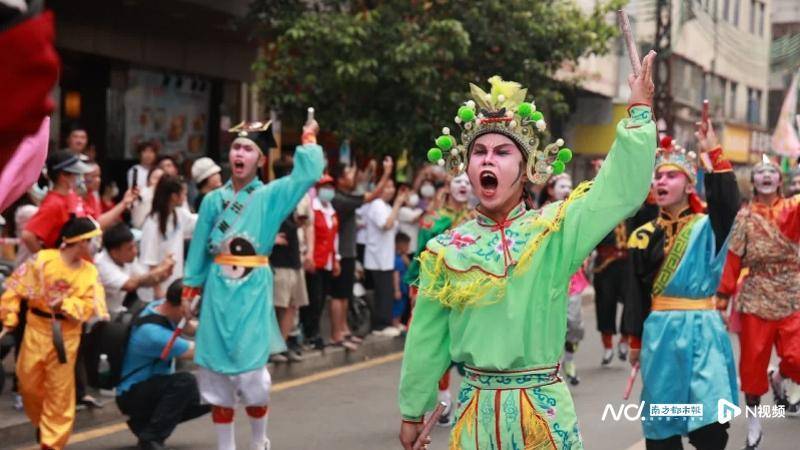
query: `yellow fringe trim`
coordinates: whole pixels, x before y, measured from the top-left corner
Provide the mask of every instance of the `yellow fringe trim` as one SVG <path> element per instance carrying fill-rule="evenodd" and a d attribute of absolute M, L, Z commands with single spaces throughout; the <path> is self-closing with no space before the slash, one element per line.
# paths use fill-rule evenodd
<path fill-rule="evenodd" d="M 476 392 L 462 414 L 458 419 L 452 431 L 450 441 L 449 450 L 461 450 L 462 448 L 461 443 L 462 435 L 465 429 L 469 436 L 473 436 L 477 431 L 475 428 L 475 420 L 477 415 L 478 405 L 478 400 L 479 392 Z"/>
<path fill-rule="evenodd" d="M 546 219 L 540 216 L 528 221 L 522 225 L 521 232 L 526 234 L 537 228 L 543 228 L 527 245 L 514 267 L 509 267 L 507 276 L 494 276 L 475 268 L 460 272 L 450 269 L 445 262 L 445 248 L 437 253 L 426 250 L 420 256 L 420 294 L 435 299 L 446 307 L 462 309 L 469 307 L 484 306 L 498 302 L 504 298 L 509 279 L 517 271 L 524 271 L 528 269 L 535 255 L 548 235 L 560 230 L 567 208 L 576 200 L 585 196 L 592 186 L 592 182 L 588 181 L 580 184 L 565 201 L 561 203 L 551 219 Z"/>

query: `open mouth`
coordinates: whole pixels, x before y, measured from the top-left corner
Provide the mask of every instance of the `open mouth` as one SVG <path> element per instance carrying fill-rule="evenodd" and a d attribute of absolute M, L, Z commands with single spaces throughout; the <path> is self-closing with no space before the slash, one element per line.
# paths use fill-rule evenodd
<path fill-rule="evenodd" d="M 657 189 L 656 191 L 656 195 L 660 197 L 663 196 L 665 196 L 670 192 L 666 189 Z"/>
<path fill-rule="evenodd" d="M 491 172 L 487 171 L 480 172 L 479 181 L 482 189 L 487 190 L 495 190 L 498 186 L 498 180 L 495 174 Z"/>
<path fill-rule="evenodd" d="M 244 168 L 244 163 L 241 161 L 236 161 L 233 163 L 233 167 L 234 169 L 238 169 L 240 170 Z"/>

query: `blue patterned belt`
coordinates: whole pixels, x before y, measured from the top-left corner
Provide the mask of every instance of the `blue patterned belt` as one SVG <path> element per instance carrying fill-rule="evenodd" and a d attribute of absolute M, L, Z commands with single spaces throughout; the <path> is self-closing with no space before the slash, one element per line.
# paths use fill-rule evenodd
<path fill-rule="evenodd" d="M 559 375 L 559 365 L 511 371 L 502 371 L 472 368 L 468 366 L 464 367 L 465 371 L 464 382 L 479 389 L 488 390 L 525 389 L 535 388 L 551 384 L 557 383 L 562 381 Z"/>

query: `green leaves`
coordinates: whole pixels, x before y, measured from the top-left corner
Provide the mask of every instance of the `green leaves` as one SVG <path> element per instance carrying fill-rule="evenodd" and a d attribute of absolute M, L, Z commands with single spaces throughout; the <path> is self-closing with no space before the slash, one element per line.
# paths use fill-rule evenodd
<path fill-rule="evenodd" d="M 613 21 L 606 22 L 606 15 L 624 0 L 614 0 L 587 14 L 572 2 L 531 0 L 324 0 L 317 2 L 303 2 L 299 0 L 255 0 L 251 5 L 250 19 L 256 22 L 259 35 L 268 43 L 261 57 L 253 66 L 265 102 L 282 111 L 285 124 L 302 124 L 306 106 L 314 105 L 321 126 L 351 140 L 355 150 L 363 152 L 398 152 L 403 148 L 418 149 L 411 155 L 423 160 L 431 139 L 442 126 L 455 127 L 453 120 L 468 95 L 468 82 L 486 87 L 488 78 L 496 74 L 529 88 L 528 99 L 535 98 L 537 107 L 549 117 L 562 116 L 568 112 L 567 98 L 561 93 L 572 88 L 551 76 L 566 62 L 575 61 L 584 54 L 605 52 L 615 29 Z"/>

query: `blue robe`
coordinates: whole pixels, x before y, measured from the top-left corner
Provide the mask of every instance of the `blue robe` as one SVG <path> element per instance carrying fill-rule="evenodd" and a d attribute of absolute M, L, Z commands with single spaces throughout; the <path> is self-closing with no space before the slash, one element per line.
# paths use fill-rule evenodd
<path fill-rule="evenodd" d="M 269 255 L 282 222 L 294 209 L 303 196 L 321 176 L 324 166 L 322 148 L 314 144 L 297 147 L 294 159 L 294 169 L 290 175 L 265 185 L 256 179 L 249 187 L 254 188 L 237 217 L 227 226 L 219 249 L 209 244 L 209 239 L 217 228 L 224 210 L 235 198 L 231 182 L 211 192 L 203 199 L 185 267 L 184 286 L 203 287 L 202 303 L 196 340 L 195 363 L 217 373 L 233 375 L 254 370 L 266 366 L 269 354 L 285 350 L 285 345 L 280 335 L 273 304 L 273 274 L 270 267 L 245 268 L 219 265 L 213 262 L 216 252 Z"/>
<path fill-rule="evenodd" d="M 642 399 L 645 403 L 643 427 L 647 439 L 664 439 L 674 435 L 684 435 L 718 420 L 718 403 L 721 398 L 737 405 L 738 391 L 735 361 L 727 331 L 719 312 L 715 310 L 691 310 L 687 311 L 651 311 L 645 322 L 642 338 L 641 369 L 643 382 Z M 708 216 L 703 215 L 692 225 L 687 250 L 664 289 L 663 296 L 702 300 L 715 295 L 727 255 L 727 242 L 717 251 L 714 233 Z M 667 418 L 649 416 L 651 404 L 703 404 L 703 417 L 683 418 Z"/>

